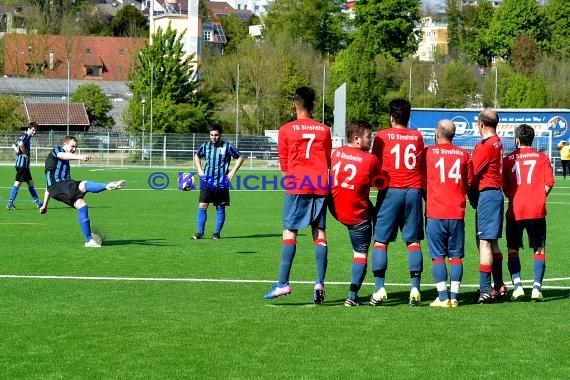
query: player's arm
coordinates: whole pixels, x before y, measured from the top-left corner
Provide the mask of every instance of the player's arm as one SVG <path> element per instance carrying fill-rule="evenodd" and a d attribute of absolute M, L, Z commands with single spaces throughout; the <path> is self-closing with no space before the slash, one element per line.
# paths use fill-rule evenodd
<path fill-rule="evenodd" d="M 548 196 L 554 185 L 555 180 L 554 178 L 553 169 L 549 158 L 548 157 L 544 157 L 544 162 L 545 184 L 544 186 L 546 194 Z"/>
<path fill-rule="evenodd" d="M 48 191 L 46 187 L 44 194 L 43 204 L 40 208 L 40 214 L 44 214 L 47 213 L 50 196 Z"/>
<path fill-rule="evenodd" d="M 199 176 L 202 177 L 204 176 L 204 171 L 202 165 L 201 158 L 197 152 L 194 156 L 194 163 L 197 169 Z"/>
<path fill-rule="evenodd" d="M 285 127 L 281 127 L 278 133 L 278 158 L 280 165 L 281 171 L 283 175 L 286 175 L 288 168 L 288 152 L 287 139 L 285 131 Z"/>
<path fill-rule="evenodd" d="M 79 154 L 68 152 L 61 151 L 63 152 L 57 152 L 57 158 L 63 160 L 69 161 L 70 160 L 74 160 L 87 161 L 91 159 L 91 156 L 88 154 Z"/>
<path fill-rule="evenodd" d="M 245 159 L 243 155 L 241 155 L 236 159 L 235 164 L 232 169 L 228 172 L 227 176 L 229 181 L 231 181 L 236 172 L 237 172 L 242 165 Z"/>
<path fill-rule="evenodd" d="M 21 153 L 27 158 L 29 159 L 29 153 L 26 148 L 25 144 L 23 140 L 21 140 L 18 145 L 19 148 Z"/>

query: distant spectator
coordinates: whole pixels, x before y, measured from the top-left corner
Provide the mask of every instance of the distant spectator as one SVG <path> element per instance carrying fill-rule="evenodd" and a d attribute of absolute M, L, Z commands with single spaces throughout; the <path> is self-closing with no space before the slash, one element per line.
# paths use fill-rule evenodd
<path fill-rule="evenodd" d="M 570 138 L 568 141 L 564 140 L 560 142 L 557 146 L 557 148 L 560 152 L 561 160 L 562 164 L 563 178 L 566 179 L 566 174 L 568 166 L 568 162 L 570 161 Z"/>

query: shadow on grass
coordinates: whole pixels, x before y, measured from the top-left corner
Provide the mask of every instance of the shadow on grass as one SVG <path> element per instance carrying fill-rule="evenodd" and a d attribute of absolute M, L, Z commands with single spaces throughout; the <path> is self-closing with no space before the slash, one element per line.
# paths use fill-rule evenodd
<path fill-rule="evenodd" d="M 164 243 L 167 239 L 124 239 L 122 240 L 104 240 L 103 246 L 112 246 L 135 245 L 158 246 L 174 246 L 174 244 L 168 244 Z"/>
<path fill-rule="evenodd" d="M 263 238 L 281 238 L 283 234 L 279 233 L 272 233 L 270 234 L 255 234 L 247 235 L 227 236 L 222 236 L 223 239 L 236 239 Z"/>

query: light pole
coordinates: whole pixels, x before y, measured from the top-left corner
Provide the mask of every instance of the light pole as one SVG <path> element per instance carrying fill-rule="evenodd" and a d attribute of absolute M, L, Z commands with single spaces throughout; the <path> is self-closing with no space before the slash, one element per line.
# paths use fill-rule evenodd
<path fill-rule="evenodd" d="M 145 149 L 144 145 L 145 141 L 144 139 L 145 127 L 145 109 L 146 95 L 142 93 L 141 97 L 142 109 L 142 135 L 141 154 L 141 159 L 144 160 L 144 153 Z"/>

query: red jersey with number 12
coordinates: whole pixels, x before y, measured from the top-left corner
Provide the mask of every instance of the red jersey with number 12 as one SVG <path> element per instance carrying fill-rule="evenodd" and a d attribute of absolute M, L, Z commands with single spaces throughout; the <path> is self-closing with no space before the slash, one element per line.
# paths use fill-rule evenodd
<path fill-rule="evenodd" d="M 292 194 L 306 194 L 327 195 L 329 191 L 329 171 L 332 148 L 330 129 L 327 125 L 312 119 L 299 119 L 280 126 L 278 137 L 278 153 L 281 170 L 287 177 L 284 185 L 287 193 Z"/>
<path fill-rule="evenodd" d="M 506 156 L 503 160 L 504 193 L 509 199 L 509 206 L 510 212 L 514 211 L 515 220 L 536 219 L 546 217 L 546 200 L 547 194 L 544 186 L 552 187 L 554 184 L 554 179 L 552 167 L 548 156 L 529 147 L 521 147 Z"/>
<path fill-rule="evenodd" d="M 468 152 L 464 149 L 451 144 L 440 144 L 426 148 L 423 164 L 427 187 L 426 208 L 426 217 L 430 218 L 439 219 L 464 220 L 466 204 L 466 195 L 470 185 L 471 180 L 468 169 L 469 157 Z"/>
<path fill-rule="evenodd" d="M 369 201 L 370 188 L 375 179 L 380 175 L 380 165 L 377 157 L 356 147 L 344 146 L 335 150 L 332 157 L 331 164 L 332 192 L 334 204 L 334 211 L 336 219 L 346 225 L 356 225 L 365 221 L 370 218 Z"/>
<path fill-rule="evenodd" d="M 372 151 L 380 160 L 382 169 L 382 173 L 388 180 L 388 187 L 395 188 L 422 188 L 421 161 L 424 145 L 423 137 L 419 131 L 407 128 L 388 128 L 378 132 L 375 137 Z"/>

